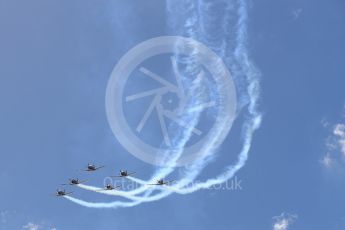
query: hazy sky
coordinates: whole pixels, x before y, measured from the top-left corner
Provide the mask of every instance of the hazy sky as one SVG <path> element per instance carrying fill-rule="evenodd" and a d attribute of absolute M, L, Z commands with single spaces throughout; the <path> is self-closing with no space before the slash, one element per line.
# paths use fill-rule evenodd
<path fill-rule="evenodd" d="M 248 49 L 252 60 L 262 74 L 260 110 L 263 114 L 263 123 L 255 135 L 248 162 L 235 176 L 241 181 L 242 190 L 206 190 L 187 195 L 174 195 L 159 201 L 125 209 L 89 209 L 50 195 L 71 176 L 90 180 L 90 184 L 102 186 L 103 177 L 115 173 L 121 168 L 128 168 L 138 172 L 138 177 L 148 178 L 155 167 L 138 160 L 127 152 L 114 137 L 108 124 L 105 112 L 105 89 L 112 69 L 117 62 L 130 48 L 147 39 L 164 35 L 178 35 L 168 28 L 165 1 L 157 0 L 141 0 L 86 1 L 0 0 L 0 163 L 0 229 L 192 229 L 245 230 L 249 229 L 298 230 L 341 230 L 345 228 L 345 160 L 345 2 L 341 0 L 300 1 L 276 0 L 251 1 L 249 5 L 249 40 Z M 219 157 L 202 177 L 211 177 L 216 170 L 225 166 L 224 162 L 233 160 L 236 155 L 232 142 L 227 139 L 218 152 Z M 95 194 L 75 188 L 66 188 L 75 191 L 75 196 L 89 201 L 110 202 L 117 198 Z M 91 175 L 77 172 L 89 162 L 107 165 L 104 170 Z M 240 127 L 235 124 L 230 136 L 238 136 Z"/>

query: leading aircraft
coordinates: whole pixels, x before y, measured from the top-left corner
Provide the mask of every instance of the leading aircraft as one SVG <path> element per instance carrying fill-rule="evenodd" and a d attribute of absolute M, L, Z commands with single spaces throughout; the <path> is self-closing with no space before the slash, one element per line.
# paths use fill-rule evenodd
<path fill-rule="evenodd" d="M 83 171 L 90 171 L 88 172 L 93 171 L 95 171 L 101 168 L 106 167 L 104 166 L 97 166 L 93 164 L 88 163 L 87 168 Z"/>

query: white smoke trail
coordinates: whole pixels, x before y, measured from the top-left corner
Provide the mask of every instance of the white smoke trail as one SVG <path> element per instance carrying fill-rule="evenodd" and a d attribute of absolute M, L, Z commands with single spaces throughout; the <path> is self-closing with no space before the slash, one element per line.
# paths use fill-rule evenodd
<path fill-rule="evenodd" d="M 146 202 L 152 202 L 163 198 L 173 193 L 185 194 L 194 192 L 198 190 L 211 187 L 212 185 L 224 183 L 226 180 L 231 179 L 238 170 L 243 167 L 248 157 L 254 132 L 259 128 L 261 121 L 261 115 L 257 109 L 257 105 L 259 97 L 259 74 L 248 58 L 248 52 L 246 47 L 247 39 L 247 33 L 248 7 L 245 0 L 238 0 L 238 19 L 236 37 L 236 47 L 234 53 L 234 58 L 239 65 L 239 70 L 240 74 L 245 76 L 249 84 L 247 88 L 248 100 L 249 100 L 248 109 L 249 116 L 245 122 L 243 129 L 243 146 L 236 164 L 228 167 L 225 172 L 215 178 L 196 184 L 191 187 L 184 187 L 193 182 L 208 162 L 209 158 L 216 150 L 214 146 L 217 146 L 217 133 L 214 133 L 214 137 L 203 150 L 205 153 L 202 159 L 189 167 L 183 179 L 173 186 L 160 188 L 160 193 L 150 196 L 156 188 L 147 188 L 146 183 L 151 183 L 154 178 L 159 178 L 164 177 L 174 171 L 174 167 L 160 169 L 148 182 L 136 178 L 130 177 L 131 180 L 142 185 L 140 188 L 130 191 L 102 191 L 103 194 L 119 196 L 132 200 L 128 202 L 120 201 L 109 203 L 93 203 L 84 201 L 70 197 L 65 197 L 68 199 L 83 206 L 97 208 L 107 208 L 130 207 Z M 196 31 L 195 27 L 200 16 L 194 14 L 186 20 L 185 26 L 185 35 L 192 37 L 196 37 Z M 172 158 L 173 167 L 183 151 L 183 148 L 190 137 L 191 129 L 189 133 L 185 133 L 180 143 L 180 152 L 174 154 Z M 194 12 L 196 7 L 194 2 L 188 1 L 183 1 L 185 4 L 190 3 L 188 9 Z M 92 186 L 81 186 L 82 188 L 94 191 L 100 189 Z M 199 114 L 193 114 L 198 117 L 193 122 L 198 122 L 199 118 Z M 222 48 L 226 44 L 223 39 Z M 144 196 L 137 196 L 144 192 Z M 208 2 L 208 7 L 210 7 L 211 2 Z M 171 3 L 176 5 L 176 2 Z"/>
<path fill-rule="evenodd" d="M 235 57 L 239 63 L 241 63 L 242 70 L 250 83 L 248 87 L 248 93 L 250 100 L 248 107 L 248 111 L 250 116 L 245 123 L 244 128 L 244 143 L 237 162 L 236 164 L 227 168 L 224 173 L 215 178 L 207 180 L 206 182 L 194 184 L 188 188 L 180 189 L 187 183 L 194 180 L 198 174 L 206 165 L 206 161 L 200 161 L 196 164 L 191 166 L 187 172 L 186 171 L 187 178 L 182 179 L 178 184 L 171 188 L 175 193 L 184 194 L 191 193 L 201 189 L 209 188 L 214 185 L 223 183 L 233 177 L 235 173 L 245 165 L 251 145 L 255 130 L 258 129 L 261 123 L 261 114 L 258 112 L 257 107 L 260 91 L 259 86 L 259 73 L 250 61 L 248 57 L 248 52 L 246 48 L 246 33 L 247 35 L 246 27 L 248 18 L 247 11 L 247 6 L 245 1 L 239 1 L 240 5 L 238 12 L 239 19 L 237 37 L 237 46 L 235 52 Z M 204 150 L 207 153 L 212 153 L 216 150 L 213 149 L 214 143 L 209 143 Z M 215 138 L 212 140 L 217 140 L 217 133 L 215 133 Z"/>
<path fill-rule="evenodd" d="M 186 120 L 184 123 L 190 124 L 187 129 L 184 129 L 181 135 L 182 136 L 176 135 L 175 139 L 178 144 L 173 151 L 166 150 L 168 151 L 162 154 L 169 156 L 167 165 L 170 165 L 170 167 L 163 168 L 159 170 L 153 175 L 149 181 L 142 182 L 140 183 L 144 185 L 150 183 L 154 183 L 156 178 L 163 178 L 169 174 L 174 171 L 174 168 L 179 158 L 183 152 L 186 144 L 189 140 L 192 134 L 192 130 L 195 125 L 199 122 L 200 111 L 188 111 L 183 114 L 181 113 L 179 117 Z M 190 37 L 194 37 L 196 29 L 197 21 L 195 20 L 197 17 L 195 5 L 192 1 L 185 1 L 185 5 L 188 11 L 189 18 L 185 22 L 183 27 L 185 28 L 186 32 Z M 197 81 L 188 81 L 188 79 L 184 79 L 189 85 L 187 93 L 193 96 L 187 98 L 193 99 L 188 102 L 187 108 L 191 108 L 196 107 L 193 105 L 201 104 L 198 99 L 202 97 L 200 94 L 203 92 L 198 91 L 198 87 L 201 83 Z M 188 61 L 188 71 L 193 72 L 197 72 L 193 69 L 197 67 L 195 67 L 193 61 L 189 60 L 194 58 L 193 55 L 197 56 L 197 47 L 195 47 L 194 51 Z M 132 191 L 128 191 L 127 194 L 120 193 L 116 193 L 116 195 L 122 195 L 139 194 L 146 191 L 146 187 L 141 187 Z M 95 187 L 79 186 L 82 188 L 90 190 L 100 190 L 100 188 Z M 178 149 L 178 151 L 175 150 Z"/>
<path fill-rule="evenodd" d="M 202 168 L 206 165 L 205 161 L 201 161 L 191 167 L 186 173 L 187 177 L 180 181 L 173 189 L 175 192 L 183 194 L 189 193 L 204 188 L 208 188 L 216 184 L 224 183 L 224 182 L 232 177 L 239 169 L 243 167 L 248 157 L 248 155 L 251 145 L 254 132 L 259 128 L 261 121 L 261 115 L 256 109 L 259 97 L 259 73 L 248 58 L 248 52 L 246 48 L 247 23 L 248 17 L 247 6 L 245 1 L 239 1 L 238 17 L 239 15 L 237 38 L 237 46 L 235 52 L 236 61 L 241 64 L 242 70 L 250 83 L 248 87 L 248 93 L 250 100 L 248 107 L 248 111 L 250 116 L 247 120 L 244 126 L 244 144 L 239 156 L 238 162 L 233 166 L 229 166 L 225 172 L 216 178 L 207 181 L 203 183 L 199 183 L 189 188 L 183 189 L 177 189 L 188 183 L 194 180 Z M 213 146 L 215 146 L 213 142 L 209 142 L 204 151 L 209 154 L 214 152 Z M 214 137 L 213 141 L 217 140 L 217 133 L 214 133 Z"/>
<path fill-rule="evenodd" d="M 130 191 L 106 190 L 97 187 L 79 184 L 78 187 L 87 190 L 108 195 L 119 196 L 136 201 L 140 201 L 144 202 L 150 200 L 160 199 L 170 194 L 171 193 L 166 191 L 161 194 L 155 195 L 155 197 L 146 197 L 156 190 L 162 191 L 162 187 L 152 187 L 148 188 L 147 184 L 155 182 L 153 179 L 163 177 L 169 174 L 173 171 L 177 161 L 183 152 L 185 146 L 187 142 L 192 134 L 192 130 L 199 120 L 200 115 L 201 111 L 192 111 L 185 113 L 189 116 L 185 118 L 190 125 L 188 129 L 183 130 L 182 134 L 182 138 L 178 135 L 178 151 L 174 150 L 172 156 L 167 163 L 172 167 L 162 169 L 157 171 L 150 181 L 145 181 L 132 177 L 128 178 L 132 180 L 138 182 L 143 185 L 137 189 Z M 191 82 L 187 92 L 188 93 L 193 95 L 192 100 L 187 103 L 191 104 L 187 107 L 193 108 L 201 102 L 195 99 L 201 98 L 200 93 L 197 89 L 200 84 L 200 77 Z M 146 191 L 144 197 L 134 196 L 142 193 Z M 79 204 L 84 203 L 86 202 L 79 201 Z"/>
<path fill-rule="evenodd" d="M 214 185 L 223 183 L 233 177 L 236 172 L 244 166 L 248 157 L 249 150 L 250 150 L 254 132 L 260 127 L 262 117 L 257 108 L 260 92 L 259 80 L 260 74 L 255 67 L 250 61 L 248 57 L 248 52 L 246 47 L 247 39 L 247 29 L 248 13 L 247 11 L 248 7 L 245 0 L 239 0 L 238 17 L 239 15 L 237 37 L 236 36 L 237 45 L 235 52 L 235 57 L 240 64 L 249 84 L 248 89 L 249 100 L 248 111 L 250 117 L 245 121 L 244 128 L 243 147 L 240 153 L 236 164 L 228 167 L 224 173 L 215 178 L 207 180 L 206 182 L 196 184 L 189 188 L 178 190 L 177 193 L 184 194 L 191 193 L 201 189 L 209 188 Z M 200 171 L 205 165 L 204 161 L 192 166 L 186 174 L 189 175 L 196 171 Z M 212 143 L 206 147 L 210 147 L 205 151 L 212 152 Z"/>

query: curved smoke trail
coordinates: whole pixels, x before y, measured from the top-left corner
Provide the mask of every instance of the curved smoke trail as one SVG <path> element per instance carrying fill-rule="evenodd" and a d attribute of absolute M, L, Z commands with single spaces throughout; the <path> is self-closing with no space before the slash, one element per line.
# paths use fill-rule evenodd
<path fill-rule="evenodd" d="M 143 186 L 131 191 L 100 191 L 100 188 L 91 186 L 81 185 L 78 187 L 92 191 L 115 196 L 120 196 L 128 199 L 131 201 L 117 201 L 109 203 L 96 203 L 88 202 L 67 196 L 65 197 L 75 203 L 88 207 L 97 208 L 107 208 L 130 207 L 146 202 L 152 202 L 163 198 L 173 193 L 185 194 L 194 192 L 198 190 L 208 188 L 216 184 L 220 184 L 232 178 L 236 172 L 244 166 L 248 156 L 255 130 L 259 128 L 261 121 L 261 115 L 258 111 L 257 107 L 260 93 L 259 81 L 260 75 L 248 57 L 247 40 L 248 7 L 246 0 L 239 0 L 235 2 L 203 0 L 196 1 L 188 0 L 181 0 L 177 1 L 167 0 L 167 7 L 171 14 L 175 14 L 178 12 L 189 16 L 183 23 L 183 27 L 175 31 L 181 35 L 193 38 L 202 42 L 219 54 L 231 67 L 236 83 L 247 82 L 246 92 L 239 92 L 245 95 L 240 98 L 240 109 L 247 105 L 248 115 L 243 126 L 242 133 L 243 145 L 236 164 L 227 167 L 224 172 L 215 178 L 209 179 L 204 182 L 195 184 L 191 187 L 186 186 L 196 179 L 202 170 L 208 163 L 211 157 L 217 149 L 218 143 L 217 143 L 219 132 L 215 132 L 212 139 L 208 143 L 203 150 L 204 154 L 201 160 L 188 167 L 183 179 L 173 186 L 157 188 L 149 188 L 145 185 L 152 182 L 154 178 L 161 178 L 166 176 L 174 171 L 174 167 L 191 135 L 191 130 L 186 131 L 177 136 L 176 140 L 179 147 L 179 151 L 175 152 L 169 160 L 172 167 L 162 168 L 155 173 L 150 180 L 146 181 L 135 178 L 129 177 L 129 179 Z M 229 31 L 228 21 L 235 4 L 237 7 L 237 24 L 234 31 Z M 193 124 L 197 124 L 200 114 L 194 113 L 184 118 Z M 183 17 L 173 16 L 170 22 L 173 26 L 179 26 Z M 235 34 L 236 34 L 234 50 L 229 44 L 230 42 L 226 40 L 229 34 Z M 213 10 L 216 4 L 223 5 L 224 13 L 213 15 L 215 11 Z M 194 62 L 189 60 L 190 71 L 198 72 Z M 214 24 L 223 25 L 219 31 L 214 32 Z M 199 102 L 194 101 L 189 103 L 196 104 Z M 155 190 L 159 193 L 151 195 Z M 178 9 L 171 9 L 175 7 L 182 7 Z M 215 33 L 219 36 L 211 36 Z M 241 91 L 241 85 L 237 89 Z M 184 13 L 181 9 L 185 9 Z M 170 153 L 165 153 L 169 156 Z M 190 84 L 191 82 L 185 81 Z"/>

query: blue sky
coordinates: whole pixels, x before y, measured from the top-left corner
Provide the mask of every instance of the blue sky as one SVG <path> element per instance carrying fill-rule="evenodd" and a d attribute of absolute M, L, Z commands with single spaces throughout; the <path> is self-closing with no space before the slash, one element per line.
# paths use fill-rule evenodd
<path fill-rule="evenodd" d="M 156 168 L 137 159 L 128 153 L 114 137 L 106 119 L 104 98 L 108 79 L 114 66 L 125 53 L 138 43 L 157 36 L 180 34 L 168 27 L 165 1 L 153 0 L 143 2 L 138 0 L 124 1 L 35 1 L 0 0 L 0 157 L 2 165 L 0 169 L 0 229 L 156 229 L 232 229 L 236 230 L 257 229 L 285 230 L 289 229 L 342 230 L 345 226 L 345 200 L 344 196 L 345 156 L 343 149 L 345 137 L 345 57 L 344 2 L 340 0 L 300 1 L 266 0 L 249 3 L 248 51 L 252 60 L 261 73 L 260 111 L 264 114 L 262 124 L 255 134 L 247 163 L 235 176 L 242 181 L 242 190 L 203 190 L 187 195 L 173 195 L 161 200 L 130 208 L 116 209 L 89 209 L 51 195 L 59 185 L 72 176 L 89 179 L 91 184 L 100 186 L 104 177 L 122 168 L 134 169 L 140 178 L 148 178 Z M 240 144 L 235 141 L 241 130 L 240 118 L 219 151 L 218 156 L 204 173 L 202 178 L 209 178 L 235 158 Z M 75 188 L 75 196 L 91 201 L 110 202 L 117 198 L 92 193 Z M 90 162 L 107 165 L 103 171 L 90 175 L 76 172 Z"/>

